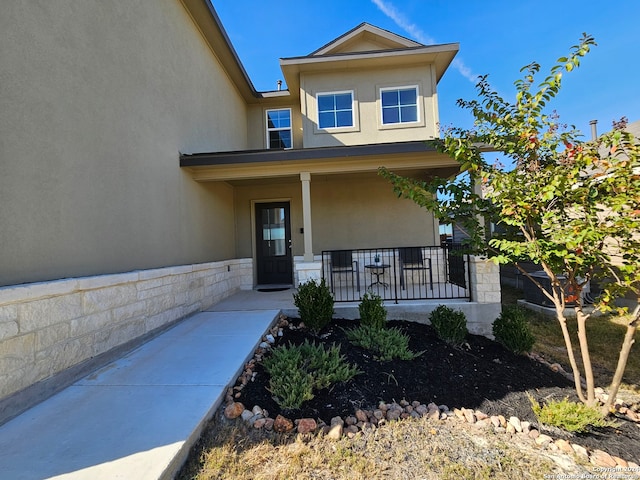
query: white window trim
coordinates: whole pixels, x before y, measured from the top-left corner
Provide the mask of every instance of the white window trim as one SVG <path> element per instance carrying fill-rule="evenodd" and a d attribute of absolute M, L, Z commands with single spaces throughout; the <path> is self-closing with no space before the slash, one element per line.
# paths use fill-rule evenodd
<path fill-rule="evenodd" d="M 356 107 L 356 101 L 355 90 L 340 90 L 336 91 L 315 92 L 316 125 L 317 131 L 321 132 L 350 131 L 357 130 Z M 322 95 L 333 95 L 344 94 L 346 93 L 351 94 L 352 101 L 351 104 L 351 109 L 352 125 L 340 127 L 330 127 L 326 128 L 320 127 L 320 123 L 319 118 L 320 114 L 318 101 L 318 97 Z"/>
<path fill-rule="evenodd" d="M 422 109 L 421 106 L 422 99 L 420 95 L 420 90 L 419 85 L 415 84 L 416 85 L 408 85 L 384 87 L 380 87 L 378 96 L 379 104 L 380 126 L 383 128 L 393 128 L 406 127 L 420 125 L 424 123 L 421 114 Z M 382 99 L 382 91 L 392 91 L 407 90 L 409 89 L 415 89 L 416 93 L 416 121 L 404 122 L 384 123 Z"/>
<path fill-rule="evenodd" d="M 265 142 L 267 149 L 271 149 L 270 144 L 269 132 L 273 131 L 280 131 L 289 130 L 291 133 L 291 147 L 284 149 L 292 149 L 294 141 L 293 138 L 293 127 L 292 108 L 277 108 L 265 109 Z M 274 111 L 281 111 L 284 110 L 289 110 L 290 126 L 286 128 L 269 128 L 269 124 L 268 113 Z"/>

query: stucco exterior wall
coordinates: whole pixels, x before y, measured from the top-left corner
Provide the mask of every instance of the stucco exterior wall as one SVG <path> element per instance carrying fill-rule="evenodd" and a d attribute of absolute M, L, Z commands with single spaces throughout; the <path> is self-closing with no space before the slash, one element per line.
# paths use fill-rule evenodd
<path fill-rule="evenodd" d="M 318 255 L 324 250 L 427 245 L 440 245 L 433 216 L 410 201 L 396 198 L 388 182 L 374 174 L 361 175 L 312 175 L 310 184 L 314 254 Z M 287 200 L 291 202 L 292 250 L 294 256 L 304 255 L 303 235 L 299 230 L 303 226 L 301 184 L 299 180 L 288 178 L 286 182 L 235 186 L 235 198 L 237 251 L 239 257 L 253 257 L 254 231 L 252 225 L 252 202 L 261 202 Z"/>
<path fill-rule="evenodd" d="M 428 245 L 439 245 L 433 216 L 428 212 L 409 200 L 397 198 L 388 182 L 374 174 L 365 176 L 313 176 L 311 182 L 312 211 L 314 242 L 314 253 L 319 253 L 323 250 Z"/>
<path fill-rule="evenodd" d="M 246 106 L 179 1 L 173 0 L 57 1 L 17 0 L 5 4 L 0 19 L 0 56 L 2 63 L 0 106 L 1 157 L 0 192 L 0 285 L 235 258 L 232 188 L 222 184 L 198 184 L 179 168 L 179 152 L 246 149 L 247 142 Z"/>
<path fill-rule="evenodd" d="M 411 68 L 395 69 L 388 69 L 307 73 L 301 75 L 301 109 L 303 121 L 303 138 L 305 148 L 313 147 L 383 143 L 433 139 L 438 135 L 437 124 L 439 120 L 434 96 L 436 92 L 430 64 Z M 418 85 L 419 97 L 419 122 L 413 125 L 382 126 L 379 88 L 411 86 Z M 317 110 L 316 93 L 343 91 L 354 90 L 354 128 L 324 130 L 317 129 Z"/>
<path fill-rule="evenodd" d="M 248 106 L 248 149 L 268 149 L 266 131 L 266 111 L 272 109 L 281 109 L 290 108 L 292 117 L 292 128 L 293 148 L 303 148 L 302 119 L 299 102 L 286 102 L 278 101 Z"/>

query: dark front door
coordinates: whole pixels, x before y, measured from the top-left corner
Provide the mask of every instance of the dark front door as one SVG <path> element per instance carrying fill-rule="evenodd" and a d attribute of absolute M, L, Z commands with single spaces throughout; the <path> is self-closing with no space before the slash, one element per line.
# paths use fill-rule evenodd
<path fill-rule="evenodd" d="M 257 281 L 258 285 L 279 284 L 292 284 L 292 271 L 290 212 L 290 206 L 288 202 L 266 203 L 256 204 L 256 221 Z"/>

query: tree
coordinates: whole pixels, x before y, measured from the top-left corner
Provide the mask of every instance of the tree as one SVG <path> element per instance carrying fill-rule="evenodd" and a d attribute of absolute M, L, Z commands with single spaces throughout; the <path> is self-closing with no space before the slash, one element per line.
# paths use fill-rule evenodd
<path fill-rule="evenodd" d="M 573 127 L 561 124 L 555 112 L 548 113 L 548 105 L 560 91 L 563 73 L 572 71 L 595 44 L 593 37 L 584 34 L 579 44 L 571 48 L 569 56 L 559 59 L 542 82 L 534 84 L 541 67 L 535 62 L 521 69 L 523 78 L 515 82 L 516 94 L 514 103 L 508 102 L 492 90 L 486 76 L 481 77 L 477 85 L 479 100 L 458 100 L 458 105 L 471 111 L 475 119 L 474 129 L 450 128 L 436 146 L 457 160 L 464 174 L 452 179 L 436 178 L 427 182 L 399 176 L 382 167 L 380 173 L 392 182 L 396 193 L 432 211 L 441 222 L 449 224 L 453 220 L 469 234 L 464 242 L 468 252 L 489 256 L 499 264 L 512 264 L 533 282 L 553 304 L 562 330 L 579 398 L 589 406 L 596 405 L 595 388 L 586 328 L 587 321 L 597 321 L 584 309 L 583 290 L 590 281 L 599 281 L 602 292 L 594 305 L 594 311 L 614 309 L 614 299 L 631 291 L 640 298 L 640 143 L 624 130 L 626 121 L 617 122 L 613 130 L 594 141 L 581 141 L 579 132 Z M 640 318 L 640 309 L 636 308 L 627 327 L 605 409 L 611 408 L 619 387 Z M 524 261 L 537 263 L 548 275 L 552 288 L 548 291 L 520 265 Z M 567 328 L 564 306 L 574 301 L 578 330 L 578 346 L 574 345 Z M 514 163 L 508 167 L 487 162 L 484 157 L 488 149 L 501 151 Z M 576 360 L 575 349 L 582 357 L 582 373 Z M 586 390 L 580 381 L 584 375 Z"/>

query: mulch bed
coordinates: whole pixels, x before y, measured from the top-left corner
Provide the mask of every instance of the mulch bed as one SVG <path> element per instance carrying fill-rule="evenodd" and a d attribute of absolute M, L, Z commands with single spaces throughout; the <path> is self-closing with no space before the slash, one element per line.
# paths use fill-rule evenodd
<path fill-rule="evenodd" d="M 332 417 L 353 415 L 356 409 L 373 409 L 382 401 L 387 402 L 406 400 L 447 405 L 450 409 L 459 408 L 477 409 L 489 415 L 514 416 L 537 425 L 527 393 L 541 402 L 549 399 L 576 398 L 573 383 L 547 366 L 526 356 L 514 355 L 499 344 L 481 336 L 469 335 L 462 346 L 454 347 L 440 340 L 430 326 L 411 322 L 399 321 L 389 322 L 390 326 L 397 327 L 410 337 L 410 349 L 415 352 L 425 351 L 419 358 L 409 361 L 396 360 L 388 362 L 376 361 L 370 351 L 351 345 L 343 330 L 356 326 L 358 321 L 337 319 L 315 336 L 307 329 L 284 329 L 282 336 L 277 338 L 275 345 L 300 344 L 307 340 L 339 345 L 347 361 L 358 366 L 363 373 L 348 382 L 320 391 L 299 410 L 282 410 L 267 391 L 269 379 L 260 362 L 255 369 L 255 378 L 246 385 L 236 400 L 250 408 L 256 405 L 268 410 L 271 417 L 281 414 L 291 419 L 310 417 L 329 423 Z M 574 435 L 555 430 L 551 434 L 541 425 L 540 430 L 556 438 L 563 438 L 592 450 L 600 449 L 619 457 L 637 462 L 640 458 L 640 426 L 620 415 L 617 426 L 593 430 L 586 434 Z M 300 320 L 289 319 L 296 326 Z"/>

